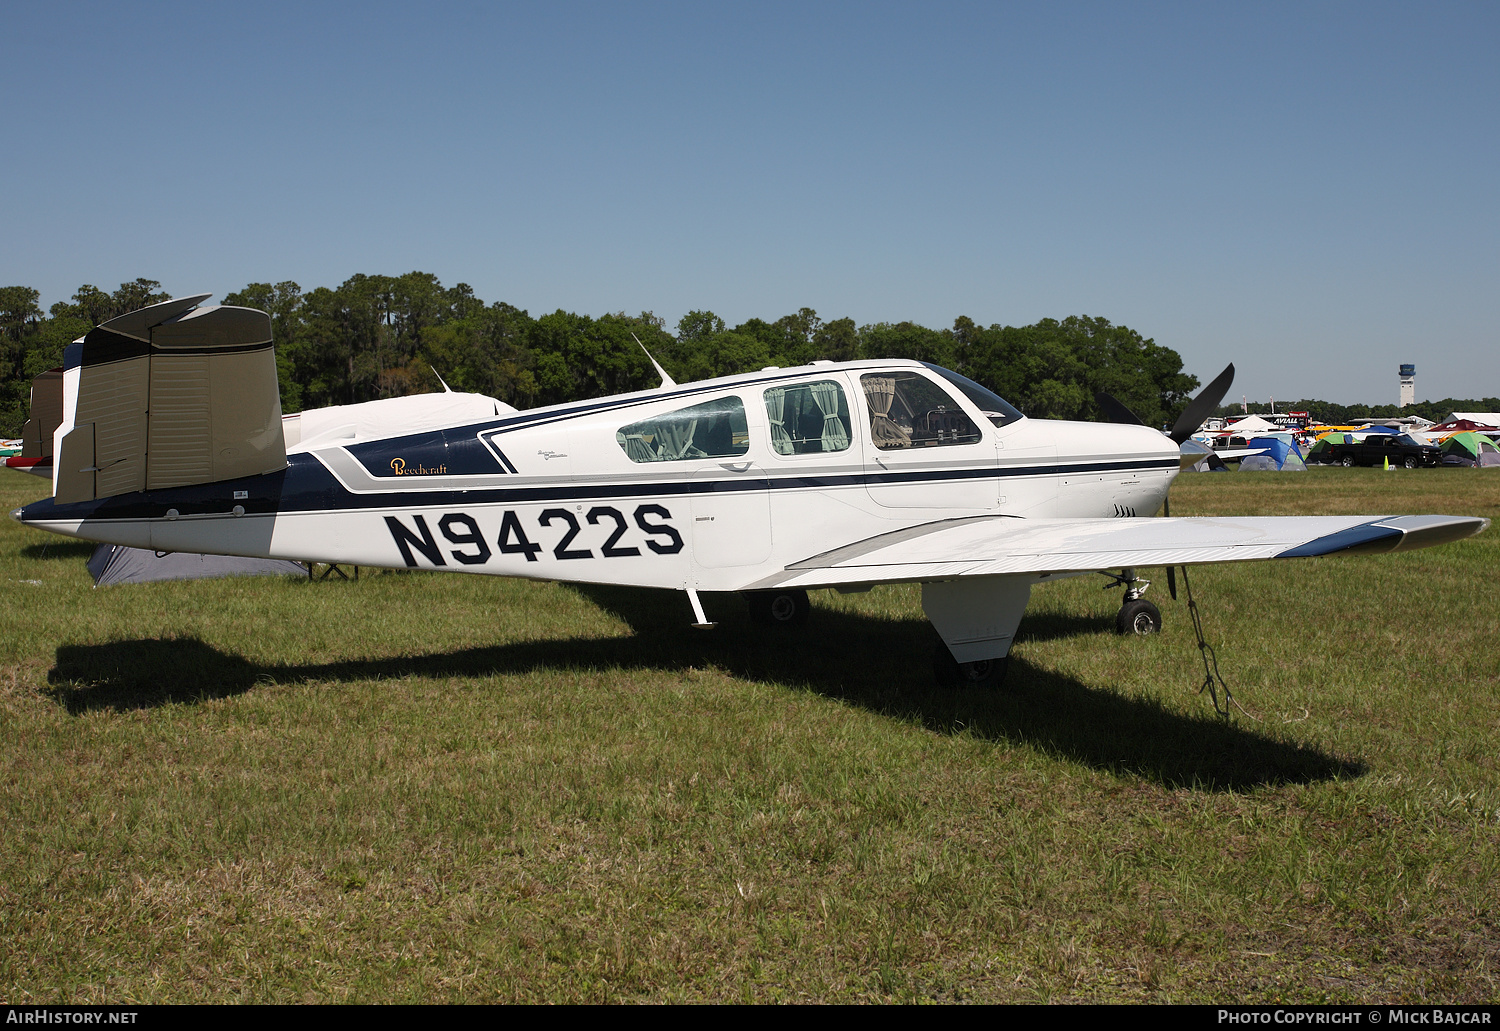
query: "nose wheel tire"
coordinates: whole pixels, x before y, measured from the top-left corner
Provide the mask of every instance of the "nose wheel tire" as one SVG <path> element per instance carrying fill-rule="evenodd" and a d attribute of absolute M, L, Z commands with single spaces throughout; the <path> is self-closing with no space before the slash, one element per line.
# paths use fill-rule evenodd
<path fill-rule="evenodd" d="M 1163 624 L 1159 610 L 1152 602 L 1142 599 L 1125 602 L 1117 615 L 1116 626 L 1117 632 L 1123 635 L 1146 635 L 1160 632 Z"/>
<path fill-rule="evenodd" d="M 945 643 L 939 640 L 935 646 L 933 656 L 934 677 L 940 686 L 950 688 L 997 688 L 1004 682 L 1008 668 L 1009 656 L 964 663 L 956 662 Z"/>
<path fill-rule="evenodd" d="M 810 610 L 810 604 L 807 593 L 801 590 L 755 592 L 747 594 L 746 598 L 752 619 L 761 625 L 782 626 L 798 625 L 806 621 Z"/>

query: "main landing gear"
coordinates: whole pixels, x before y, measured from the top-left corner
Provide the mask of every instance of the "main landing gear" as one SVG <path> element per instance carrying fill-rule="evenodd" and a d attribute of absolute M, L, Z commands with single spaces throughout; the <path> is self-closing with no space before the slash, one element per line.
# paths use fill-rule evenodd
<path fill-rule="evenodd" d="M 948 646 L 940 637 L 935 643 L 932 659 L 934 678 L 942 687 L 991 689 L 999 686 L 1005 679 L 1009 663 L 1008 656 L 965 662 L 956 661 Z M 760 625 L 790 627 L 805 623 L 811 610 L 807 592 L 799 589 L 777 589 L 743 593 L 753 620 Z M 1020 597 L 1010 598 L 1017 622 L 1029 591 L 1029 584 L 1023 584 Z M 706 625 L 701 614 L 697 625 Z"/>
<path fill-rule="evenodd" d="M 959 663 L 953 657 L 947 645 L 940 638 L 935 645 L 933 655 L 933 670 L 934 678 L 940 686 L 951 688 L 996 688 L 1003 682 L 1008 670 L 1009 656 L 972 662 Z"/>
<path fill-rule="evenodd" d="M 750 592 L 745 595 L 752 619 L 761 625 L 789 626 L 803 624 L 807 619 L 811 608 L 806 590 L 774 590 Z"/>
<path fill-rule="evenodd" d="M 1126 568 L 1118 575 L 1103 573 L 1112 580 L 1104 589 L 1111 589 L 1118 586 L 1126 588 L 1123 602 L 1116 618 L 1116 632 L 1123 635 L 1147 635 L 1159 632 L 1162 628 L 1162 619 L 1159 609 L 1152 602 L 1145 600 L 1143 596 L 1151 582 L 1137 577 L 1134 569 Z"/>

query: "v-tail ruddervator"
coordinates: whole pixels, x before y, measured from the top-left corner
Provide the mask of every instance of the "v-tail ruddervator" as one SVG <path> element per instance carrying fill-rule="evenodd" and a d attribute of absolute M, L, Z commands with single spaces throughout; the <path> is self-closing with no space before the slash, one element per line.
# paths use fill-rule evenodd
<path fill-rule="evenodd" d="M 940 680 L 981 683 L 998 680 L 1034 584 L 1071 575 L 1105 572 L 1125 583 L 1120 629 L 1145 633 L 1161 625 L 1136 569 L 1356 552 L 1397 552 L 1459 540 L 1487 528 L 1486 519 L 1445 516 L 1156 517 L 1182 464 L 1179 445 L 1218 404 L 1232 380 L 1232 366 L 1194 400 L 1170 436 L 1143 425 L 1113 398 L 1099 398 L 1112 424 L 1031 420 L 985 387 L 952 372 L 912 360 L 820 362 L 678 385 L 665 376 L 657 389 L 524 411 L 480 395 L 448 392 L 329 408 L 282 417 L 268 315 L 252 309 L 202 305 L 204 295 L 162 302 L 104 323 L 68 348 L 62 372 L 40 383 L 23 457 L 7 461 L 52 474 L 53 496 L 12 513 L 26 525 L 80 538 L 143 548 L 684 590 L 696 625 L 708 626 L 698 592 L 741 592 L 762 622 L 796 623 L 808 616 L 808 589 L 864 590 L 877 583 L 920 582 L 924 610 L 942 640 L 936 665 Z"/>

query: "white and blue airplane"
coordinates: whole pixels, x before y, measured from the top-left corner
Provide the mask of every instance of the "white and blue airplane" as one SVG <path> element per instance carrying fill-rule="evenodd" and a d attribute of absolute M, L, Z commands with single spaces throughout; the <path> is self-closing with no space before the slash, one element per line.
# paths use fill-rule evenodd
<path fill-rule="evenodd" d="M 942 640 L 935 665 L 942 681 L 979 684 L 998 681 L 1034 584 L 1103 571 L 1127 586 L 1118 624 L 1123 632 L 1150 632 L 1161 622 L 1135 569 L 1356 552 L 1401 551 L 1459 540 L 1486 529 L 1487 519 L 1438 516 L 1155 518 L 1182 463 L 1178 445 L 1219 402 L 1233 377 L 1232 366 L 1194 401 L 1171 436 L 1139 424 L 1118 402 L 1101 397 L 1115 424 L 1030 420 L 985 387 L 950 371 L 911 360 L 820 362 L 678 385 L 665 375 L 659 389 L 522 411 L 481 395 L 448 392 L 335 407 L 282 417 L 268 314 L 251 309 L 202 305 L 207 294 L 158 303 L 102 324 L 68 349 L 62 379 L 60 423 L 51 437 L 53 496 L 12 513 L 23 524 L 70 536 L 141 548 L 684 590 L 698 626 L 709 626 L 698 592 L 742 592 L 760 621 L 793 624 L 807 617 L 807 589 L 866 590 L 877 583 L 920 582 L 923 608 Z"/>

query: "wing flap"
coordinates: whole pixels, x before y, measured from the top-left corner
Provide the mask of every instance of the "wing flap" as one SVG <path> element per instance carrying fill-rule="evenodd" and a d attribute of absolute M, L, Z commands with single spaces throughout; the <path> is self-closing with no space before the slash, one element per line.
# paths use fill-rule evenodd
<path fill-rule="evenodd" d="M 756 584 L 751 588 L 835 586 L 860 583 L 913 582 L 965 577 L 1028 574 L 1040 575 L 1122 568 L 1191 565 L 1348 553 L 1402 551 L 1458 540 L 1484 530 L 1490 523 L 1487 519 L 1447 516 L 1363 516 L 1032 520 L 986 516 L 941 521 L 904 529 L 807 558 Z"/>

